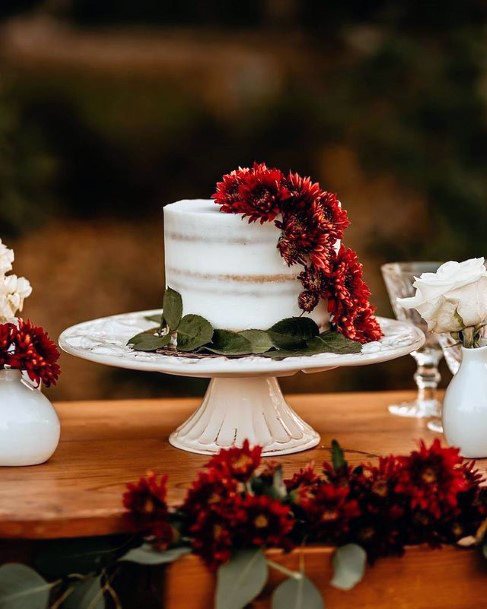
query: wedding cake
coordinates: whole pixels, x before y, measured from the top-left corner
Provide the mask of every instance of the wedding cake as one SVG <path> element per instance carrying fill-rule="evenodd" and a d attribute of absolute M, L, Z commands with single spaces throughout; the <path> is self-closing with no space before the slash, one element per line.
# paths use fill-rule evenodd
<path fill-rule="evenodd" d="M 181 295 L 185 314 L 195 314 L 208 320 L 213 328 L 237 332 L 250 329 L 267 330 L 279 321 L 289 318 L 310 317 L 322 332 L 328 329 L 338 332 L 351 339 L 363 343 L 380 338 L 381 331 L 369 302 L 370 292 L 362 277 L 362 267 L 355 252 L 343 245 L 343 234 L 349 223 L 347 214 L 334 194 L 322 189 L 320 184 L 298 174 L 268 167 L 263 163 L 256 163 L 250 168 L 240 168 L 225 175 L 217 184 L 212 199 L 182 200 L 164 207 L 165 261 L 166 285 Z"/>
<path fill-rule="evenodd" d="M 276 245 L 281 231 L 272 223 L 249 223 L 239 215 L 221 213 L 214 200 L 180 200 L 164 207 L 165 268 L 167 285 L 179 292 L 183 300 L 185 313 L 194 313 L 206 317 L 214 327 L 238 331 L 252 328 L 267 329 L 283 318 L 298 316 L 302 313 L 297 302 L 302 287 L 298 279 L 299 270 L 294 266 L 289 267 L 280 255 Z M 328 326 L 329 316 L 325 301 L 321 301 L 317 307 L 309 314 L 322 330 Z"/>

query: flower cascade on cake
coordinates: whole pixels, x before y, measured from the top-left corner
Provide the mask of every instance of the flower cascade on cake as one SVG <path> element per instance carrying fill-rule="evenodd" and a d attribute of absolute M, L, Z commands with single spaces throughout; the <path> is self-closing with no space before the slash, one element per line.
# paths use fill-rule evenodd
<path fill-rule="evenodd" d="M 349 226 L 348 216 L 335 194 L 323 190 L 319 183 L 293 172 L 286 174 L 275 168 L 268 168 L 265 163 L 254 163 L 253 168 L 240 168 L 224 175 L 212 197 L 224 213 L 242 214 L 250 222 L 273 222 L 281 233 L 276 245 L 282 257 L 289 266 L 298 264 L 304 268 L 298 277 L 303 287 L 298 303 L 301 310 L 311 312 L 321 299 L 326 300 L 332 323 L 336 330 L 349 339 L 363 343 L 381 339 L 382 333 L 369 300 L 370 291 L 363 278 L 362 267 L 355 252 L 341 243 L 345 229 Z"/>

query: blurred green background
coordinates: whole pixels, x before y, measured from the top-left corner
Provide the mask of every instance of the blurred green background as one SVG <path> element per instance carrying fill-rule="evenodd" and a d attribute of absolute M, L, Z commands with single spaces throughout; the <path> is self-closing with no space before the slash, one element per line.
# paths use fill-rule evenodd
<path fill-rule="evenodd" d="M 65 326 L 93 317 L 160 306 L 163 285 L 162 204 L 186 197 L 208 197 L 221 174 L 256 160 L 309 174 L 337 193 L 353 218 L 347 241 L 361 255 L 380 315 L 392 315 L 380 275 L 379 265 L 389 260 L 458 259 L 484 255 L 487 226 L 486 122 L 487 96 L 487 5 L 484 1 L 362 0 L 253 0 L 248 2 L 140 0 L 2 0 L 0 10 L 0 237 L 16 250 L 16 273 L 27 275 L 35 288 L 24 313 L 57 335 Z M 199 394 L 204 382 L 104 368 L 63 355 L 64 375 L 51 397 L 67 399 Z M 383 365 L 284 379 L 285 391 L 348 390 L 412 387 L 413 358 L 406 358 Z"/>

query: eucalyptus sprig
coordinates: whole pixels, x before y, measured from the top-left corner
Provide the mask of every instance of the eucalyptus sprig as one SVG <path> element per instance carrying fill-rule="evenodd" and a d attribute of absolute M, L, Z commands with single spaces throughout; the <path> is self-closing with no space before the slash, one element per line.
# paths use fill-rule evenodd
<path fill-rule="evenodd" d="M 224 329 L 215 329 L 208 320 L 198 315 L 190 314 L 183 316 L 183 304 L 181 295 L 168 286 L 164 294 L 162 315 L 153 315 L 146 318 L 150 321 L 158 322 L 158 326 L 138 334 L 131 338 L 127 344 L 137 351 L 153 352 L 170 349 L 176 352 L 223 355 L 227 357 L 239 357 L 249 355 L 256 355 L 278 360 L 291 357 L 324 353 L 347 354 L 361 352 L 361 344 L 351 340 L 336 332 L 330 331 L 320 332 L 318 326 L 312 319 L 304 317 L 294 317 L 281 320 L 267 330 L 257 329 L 250 329 L 237 332 Z"/>

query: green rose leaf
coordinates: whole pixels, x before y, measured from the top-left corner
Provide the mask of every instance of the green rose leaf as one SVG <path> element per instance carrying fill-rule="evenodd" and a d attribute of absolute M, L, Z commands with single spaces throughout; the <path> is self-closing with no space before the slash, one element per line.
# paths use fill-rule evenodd
<path fill-rule="evenodd" d="M 144 544 L 139 547 L 132 549 L 122 556 L 119 560 L 122 561 L 132 562 L 145 565 L 157 565 L 170 563 L 175 561 L 179 558 L 191 552 L 190 547 L 184 547 L 172 548 L 165 551 L 159 551 L 155 549 L 149 544 Z"/>
<path fill-rule="evenodd" d="M 216 329 L 214 331 L 211 345 L 205 347 L 211 352 L 223 355 L 234 355 L 232 356 L 244 355 L 252 353 L 252 346 L 250 341 L 239 333 L 226 330 L 220 330 Z"/>
<path fill-rule="evenodd" d="M 261 549 L 247 550 L 238 552 L 230 561 L 219 568 L 217 576 L 216 602 L 215 609 L 242 609 L 257 597 L 263 589 L 268 577 L 268 565 Z"/>
<path fill-rule="evenodd" d="M 328 331 L 321 334 L 313 340 L 323 342 L 324 346 L 322 352 L 329 352 L 339 354 L 349 354 L 360 353 L 362 349 L 362 345 L 358 342 L 347 338 L 341 334 L 337 332 Z"/>
<path fill-rule="evenodd" d="M 251 352 L 255 354 L 260 354 L 269 351 L 273 347 L 273 343 L 269 335 L 266 331 L 262 330 L 254 329 L 250 329 L 239 332 L 239 334 L 245 338 L 250 342 L 252 351 Z"/>
<path fill-rule="evenodd" d="M 46 609 L 48 605 L 50 591 L 52 586 L 34 570 L 24 565 L 16 563 L 8 563 L 0 566 L 0 609 Z"/>
<path fill-rule="evenodd" d="M 309 318 L 303 317 L 293 317 L 282 320 L 274 325 L 267 331 L 275 347 L 282 349 L 297 349 L 305 347 L 308 341 L 319 334 L 319 329 L 316 323 Z"/>
<path fill-rule="evenodd" d="M 66 599 L 63 604 L 63 609 L 105 609 L 105 600 L 100 576 L 96 577 L 90 577 L 79 582 L 73 586 L 73 590 Z"/>
<path fill-rule="evenodd" d="M 281 583 L 274 591 L 272 599 L 272 609 L 324 609 L 325 606 L 320 592 L 308 577 L 303 576 L 300 578 L 290 578 Z"/>
<path fill-rule="evenodd" d="M 160 336 L 153 333 L 159 329 L 153 329 L 146 332 L 140 333 L 129 340 L 127 344 L 132 346 L 135 351 L 151 352 L 163 348 L 169 344 L 171 340 L 171 334 Z"/>
<path fill-rule="evenodd" d="M 336 588 L 343 590 L 349 590 L 362 580 L 365 572 L 366 560 L 367 556 L 365 550 L 360 546 L 356 544 L 348 544 L 338 548 L 333 557 L 333 562 L 334 574 L 330 584 Z"/>
<path fill-rule="evenodd" d="M 167 287 L 164 294 L 163 303 L 163 317 L 171 331 L 176 331 L 182 318 L 183 306 L 181 294 L 169 287 Z"/>
<path fill-rule="evenodd" d="M 213 329 L 209 321 L 198 315 L 190 314 L 184 316 L 180 321 L 177 332 L 177 348 L 182 351 L 187 352 L 192 351 L 210 342 L 213 336 Z"/>
<path fill-rule="evenodd" d="M 332 464 L 335 471 L 342 469 L 347 463 L 345 459 L 344 452 L 337 440 L 333 439 L 331 443 L 331 454 Z"/>

